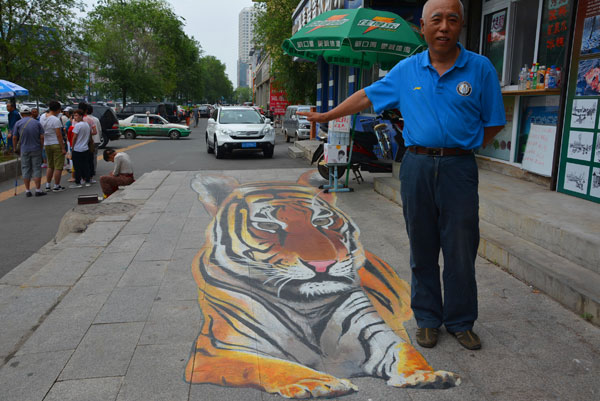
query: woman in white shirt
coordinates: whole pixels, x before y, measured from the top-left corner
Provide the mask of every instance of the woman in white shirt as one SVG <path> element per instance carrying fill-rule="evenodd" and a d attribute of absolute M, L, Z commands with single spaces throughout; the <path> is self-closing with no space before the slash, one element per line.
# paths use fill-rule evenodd
<path fill-rule="evenodd" d="M 85 185 L 87 187 L 91 185 L 90 181 L 91 177 L 90 166 L 90 159 L 89 145 L 91 133 L 89 124 L 83 121 L 84 112 L 80 109 L 77 109 L 74 114 L 75 125 L 73 131 L 73 143 L 72 158 L 75 170 L 75 184 L 70 186 L 70 188 L 80 188 Z"/>

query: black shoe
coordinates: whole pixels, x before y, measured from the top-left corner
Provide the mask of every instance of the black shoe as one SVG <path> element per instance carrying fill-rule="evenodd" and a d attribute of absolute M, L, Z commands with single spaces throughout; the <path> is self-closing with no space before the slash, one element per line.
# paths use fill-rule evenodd
<path fill-rule="evenodd" d="M 423 347 L 428 348 L 433 348 L 437 344 L 439 333 L 439 329 L 435 328 L 418 328 L 416 333 L 416 337 L 417 343 Z"/>
<path fill-rule="evenodd" d="M 30 191 L 26 191 L 25 194 L 26 197 L 32 197 L 32 193 Z"/>
<path fill-rule="evenodd" d="M 47 195 L 47 193 L 45 192 L 40 192 L 42 191 L 38 192 L 36 190 L 35 196 L 38 197 Z M 30 194 L 29 196 L 31 196 Z"/>
<path fill-rule="evenodd" d="M 481 349 L 481 341 L 477 335 L 471 330 L 465 330 L 467 331 L 451 332 L 449 330 L 449 333 L 456 337 L 459 343 L 464 347 L 470 350 L 477 350 Z"/>

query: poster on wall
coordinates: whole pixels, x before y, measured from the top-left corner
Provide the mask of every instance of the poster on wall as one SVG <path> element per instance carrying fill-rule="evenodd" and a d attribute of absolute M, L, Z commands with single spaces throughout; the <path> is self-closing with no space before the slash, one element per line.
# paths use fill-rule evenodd
<path fill-rule="evenodd" d="M 598 109 L 600 97 L 600 0 L 579 0 L 573 35 L 572 53 L 567 85 L 567 92 L 565 120 L 563 130 L 557 191 L 575 196 L 595 202 L 600 203 L 600 114 Z"/>
<path fill-rule="evenodd" d="M 576 128 L 584 128 L 593 129 L 595 125 L 596 114 L 598 101 L 597 99 L 574 99 L 573 104 L 571 111 L 571 127 Z"/>
<path fill-rule="evenodd" d="M 600 95 L 600 59 L 588 59 L 579 61 L 579 67 L 577 77 L 577 81 L 576 96 L 587 96 Z"/>
<path fill-rule="evenodd" d="M 513 115 L 515 100 L 515 96 L 504 96 L 503 98 L 506 118 L 506 124 L 498 134 L 494 137 L 493 141 L 486 146 L 481 148 L 476 152 L 480 155 L 496 158 L 507 161 L 510 161 L 510 156 L 512 144 L 511 142 L 513 126 Z"/>
<path fill-rule="evenodd" d="M 572 11 L 574 2 L 569 0 L 544 0 L 543 5 L 539 43 L 539 48 L 537 60 L 541 65 L 562 67 L 568 41 Z"/>
<path fill-rule="evenodd" d="M 530 130 L 522 163 L 523 169 L 545 176 L 551 176 L 552 170 L 552 164 L 556 131 L 556 126 L 548 125 L 542 125 L 532 124 Z"/>
<path fill-rule="evenodd" d="M 593 169 L 592 177 L 592 181 L 590 191 L 590 195 L 596 198 L 600 198 L 600 168 L 597 167 Z"/>
<path fill-rule="evenodd" d="M 492 63 L 498 73 L 498 78 L 502 80 L 501 74 L 504 60 L 504 50 L 506 35 L 506 20 L 507 8 L 493 13 L 486 15 L 484 21 L 485 37 L 483 53 Z"/>
<path fill-rule="evenodd" d="M 567 157 L 571 159 L 575 159 L 589 161 L 592 153 L 593 143 L 594 136 L 592 132 L 580 131 L 574 131 L 572 130 L 569 137 L 569 141 Z"/>

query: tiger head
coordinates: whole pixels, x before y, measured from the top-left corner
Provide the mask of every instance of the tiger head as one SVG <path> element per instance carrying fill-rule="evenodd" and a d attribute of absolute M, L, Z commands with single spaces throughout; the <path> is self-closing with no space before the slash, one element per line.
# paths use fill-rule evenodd
<path fill-rule="evenodd" d="M 364 250 L 359 240 L 359 229 L 350 218 L 335 206 L 335 195 L 325 193 L 308 184 L 312 171 L 304 174 L 296 183 L 276 182 L 260 182 L 241 184 L 231 177 L 199 174 L 192 180 L 192 187 L 198 194 L 207 211 L 214 217 L 206 232 L 206 242 L 203 249 L 208 262 L 204 262 L 204 272 L 216 280 L 226 280 L 223 271 L 237 280 L 250 281 L 254 287 L 278 297 L 297 300 L 334 296 L 356 289 L 359 285 L 358 269 L 363 265 L 365 258 Z M 220 271 L 211 273 L 211 266 Z"/>

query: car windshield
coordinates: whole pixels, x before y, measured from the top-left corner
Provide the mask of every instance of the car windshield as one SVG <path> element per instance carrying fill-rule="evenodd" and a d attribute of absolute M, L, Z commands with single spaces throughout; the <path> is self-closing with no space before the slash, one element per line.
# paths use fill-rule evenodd
<path fill-rule="evenodd" d="M 230 110 L 222 110 L 219 117 L 219 123 L 224 124 L 262 124 L 263 121 L 259 113 L 254 110 L 244 109 L 239 109 L 235 110 L 234 109 Z"/>
<path fill-rule="evenodd" d="M 309 112 L 311 108 L 305 107 L 301 108 L 299 108 L 298 107 L 297 112 Z M 299 119 L 306 119 L 306 116 L 296 114 Z"/>
<path fill-rule="evenodd" d="M 0 104 L 0 111 L 7 111 L 7 106 L 4 104 Z"/>

